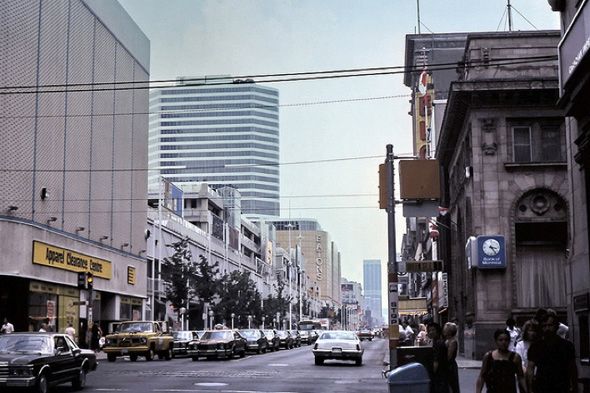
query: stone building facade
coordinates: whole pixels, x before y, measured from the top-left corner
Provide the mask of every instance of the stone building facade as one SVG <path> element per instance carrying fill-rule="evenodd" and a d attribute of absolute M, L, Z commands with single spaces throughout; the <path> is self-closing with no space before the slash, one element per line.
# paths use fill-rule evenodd
<path fill-rule="evenodd" d="M 507 318 L 512 316 L 521 323 L 532 316 L 538 307 L 552 307 L 564 316 L 567 304 L 565 289 L 566 253 L 568 238 L 568 191 L 564 117 L 556 104 L 558 96 L 557 63 L 552 57 L 560 35 L 558 31 L 475 33 L 468 35 L 463 62 L 457 81 L 452 83 L 435 153 L 441 164 L 444 188 L 442 203 L 450 211 L 441 221 L 441 254 L 449 279 L 449 318 L 458 320 L 464 340 L 465 357 L 480 359 L 493 345 L 493 331 L 504 326 Z M 466 243 L 470 237 L 480 235 L 504 235 L 507 261 L 505 268 L 486 270 L 468 266 Z"/>

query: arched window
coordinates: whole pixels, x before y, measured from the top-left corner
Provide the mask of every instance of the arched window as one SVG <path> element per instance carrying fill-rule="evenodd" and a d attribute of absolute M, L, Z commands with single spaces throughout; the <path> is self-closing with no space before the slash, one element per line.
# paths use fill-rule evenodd
<path fill-rule="evenodd" d="M 568 234 L 567 215 L 567 207 L 565 201 L 556 193 L 546 189 L 535 189 L 524 194 L 516 204 L 515 213 L 515 262 L 517 306 L 525 308 L 550 307 L 566 307 L 565 280 L 565 265 Z"/>

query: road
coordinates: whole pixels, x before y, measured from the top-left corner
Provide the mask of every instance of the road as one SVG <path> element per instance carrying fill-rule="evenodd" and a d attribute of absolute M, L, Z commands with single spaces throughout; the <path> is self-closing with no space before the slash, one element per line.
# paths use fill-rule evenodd
<path fill-rule="evenodd" d="M 371 342 L 363 341 L 364 352 L 363 365 L 359 367 L 350 362 L 326 361 L 323 366 L 315 366 L 311 346 L 304 345 L 300 348 L 259 355 L 248 355 L 243 359 L 220 360 L 200 360 L 195 362 L 188 358 L 177 358 L 170 361 L 156 360 L 147 363 L 142 357 L 136 362 L 131 362 L 126 358 L 118 358 L 115 364 L 102 360 L 97 371 L 89 374 L 84 392 L 109 393 L 127 392 L 132 393 L 289 393 L 349 393 L 388 392 L 387 382 L 382 376 L 383 360 L 387 345 L 384 339 L 376 339 Z M 473 393 L 477 370 L 460 370 L 462 393 Z M 54 393 L 72 392 L 72 388 L 64 385 L 53 389 Z"/>

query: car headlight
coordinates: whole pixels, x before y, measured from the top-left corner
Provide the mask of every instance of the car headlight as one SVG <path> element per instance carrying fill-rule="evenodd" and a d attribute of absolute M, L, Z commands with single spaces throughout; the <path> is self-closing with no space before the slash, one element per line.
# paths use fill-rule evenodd
<path fill-rule="evenodd" d="M 19 377 L 29 377 L 33 375 L 33 370 L 32 366 L 24 366 L 20 367 L 14 367 L 10 368 L 9 374 L 10 376 Z"/>
<path fill-rule="evenodd" d="M 147 338 L 143 337 L 141 338 L 139 339 L 141 340 L 139 340 L 141 344 L 147 344 Z"/>

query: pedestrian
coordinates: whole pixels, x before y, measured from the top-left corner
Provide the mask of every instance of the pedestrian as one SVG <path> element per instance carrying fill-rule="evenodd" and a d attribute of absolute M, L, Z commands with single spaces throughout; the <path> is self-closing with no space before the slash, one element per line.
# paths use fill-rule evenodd
<path fill-rule="evenodd" d="M 531 319 L 524 324 L 522 330 L 521 340 L 518 341 L 516 345 L 515 351 L 521 357 L 523 370 L 525 372 L 528 364 L 528 351 L 532 343 L 536 341 L 540 338 L 539 325 L 535 319 Z"/>
<path fill-rule="evenodd" d="M 577 379 L 578 375 L 575 357 L 575 349 L 573 344 L 557 335 L 557 331 L 559 326 L 559 322 L 556 316 L 548 314 L 545 315 L 541 324 L 542 334 L 542 339 L 532 344 L 528 351 L 528 363 L 526 372 L 527 378 L 527 385 L 530 393 L 578 393 Z"/>
<path fill-rule="evenodd" d="M 419 331 L 416 337 L 416 344 L 419 346 L 428 346 L 430 345 L 430 341 L 428 337 L 427 332 L 426 325 L 422 324 L 419 324 Z"/>
<path fill-rule="evenodd" d="M 569 327 L 560 321 L 559 326 L 557 331 L 557 335 L 564 339 L 568 340 Z M 551 309 L 547 309 L 547 315 L 555 316 L 558 320 L 559 319 L 555 310 Z"/>
<path fill-rule="evenodd" d="M 71 338 L 75 341 L 75 337 L 76 331 L 75 329 L 72 325 L 72 323 L 68 323 L 68 327 L 66 327 L 65 332 Z"/>
<path fill-rule="evenodd" d="M 46 323 L 41 323 L 40 327 L 39 332 L 47 332 L 47 327 Z"/>
<path fill-rule="evenodd" d="M 9 322 L 7 318 L 4 318 L 4 321 L 2 326 L 0 330 L 0 333 L 5 334 L 10 334 L 14 332 L 14 326 Z"/>
<path fill-rule="evenodd" d="M 448 352 L 444 341 L 442 338 L 442 328 L 438 323 L 430 322 L 427 327 L 428 337 L 432 340 L 433 356 L 433 362 L 431 384 L 431 393 L 449 393 L 448 376 L 449 369 L 448 368 Z"/>
<path fill-rule="evenodd" d="M 414 332 L 407 321 L 407 320 L 402 321 L 402 326 L 406 336 L 405 343 L 406 346 L 412 346 L 414 342 Z"/>
<path fill-rule="evenodd" d="M 100 338 L 102 336 L 102 332 L 97 322 L 94 322 L 91 329 L 91 336 L 90 349 L 95 350 L 93 351 L 97 352 L 101 349 L 99 344 Z"/>
<path fill-rule="evenodd" d="M 448 371 L 448 379 L 449 389 L 451 393 L 460 393 L 459 377 L 458 372 L 458 366 L 456 360 L 458 351 L 457 330 L 457 325 L 452 322 L 447 322 L 443 328 L 443 335 L 447 349 Z"/>
<path fill-rule="evenodd" d="M 497 329 L 494 334 L 494 338 L 496 345 L 496 349 L 487 352 L 484 356 L 479 376 L 476 383 L 476 393 L 481 393 L 483 388 L 484 382 L 487 388 L 487 393 L 517 393 L 517 385 L 521 393 L 527 393 L 524 374 L 522 368 L 522 361 L 519 355 L 509 349 L 510 341 L 510 333 L 504 329 Z"/>
<path fill-rule="evenodd" d="M 516 323 L 514 319 L 509 317 L 506 321 L 506 329 L 509 333 L 510 335 L 510 339 L 509 350 L 514 351 L 517 342 L 520 338 L 521 332 L 520 328 L 516 327 Z"/>

